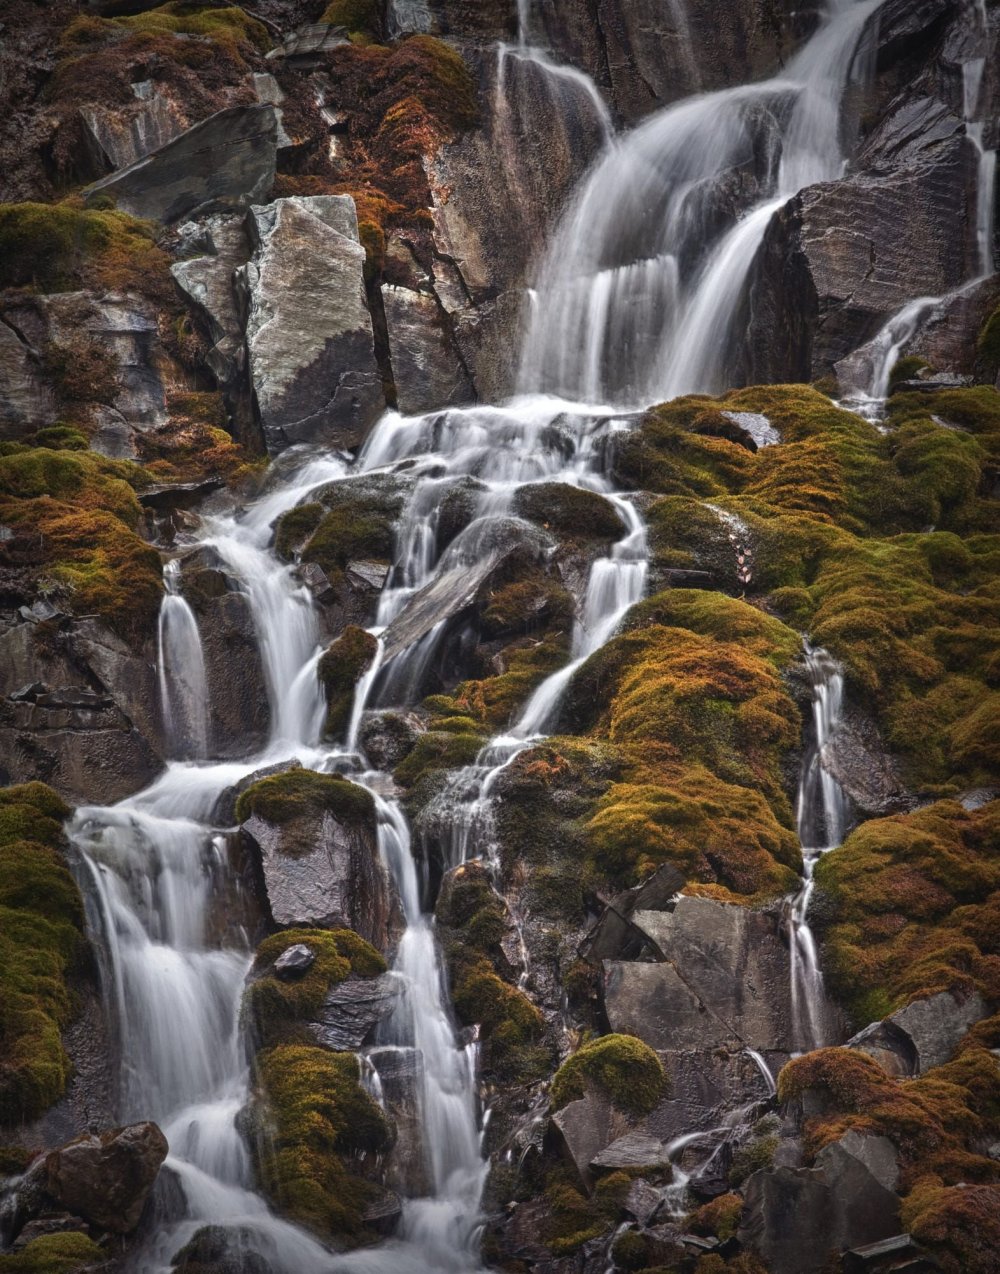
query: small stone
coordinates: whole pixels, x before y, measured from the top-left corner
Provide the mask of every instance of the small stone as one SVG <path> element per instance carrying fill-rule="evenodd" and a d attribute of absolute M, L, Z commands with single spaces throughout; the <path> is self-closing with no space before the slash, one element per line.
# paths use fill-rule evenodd
<path fill-rule="evenodd" d="M 284 951 L 274 962 L 274 969 L 276 974 L 280 979 L 288 981 L 297 979 L 304 975 L 314 963 L 316 958 L 315 952 L 306 944 L 295 944 Z"/>

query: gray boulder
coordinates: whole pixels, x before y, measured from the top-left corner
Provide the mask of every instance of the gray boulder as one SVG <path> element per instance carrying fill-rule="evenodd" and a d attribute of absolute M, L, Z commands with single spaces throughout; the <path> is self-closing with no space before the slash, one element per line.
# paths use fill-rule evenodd
<path fill-rule="evenodd" d="M 405 414 L 420 414 L 450 406 L 472 402 L 475 397 L 471 382 L 451 337 L 448 316 L 432 293 L 398 286 L 384 285 L 382 291 L 392 368 L 398 409 Z"/>
<path fill-rule="evenodd" d="M 220 386 L 228 388 L 234 384 L 245 363 L 242 322 L 234 286 L 234 272 L 249 259 L 250 246 L 243 217 L 219 215 L 210 219 L 203 228 L 202 243 L 208 250 L 206 254 L 176 263 L 170 268 L 175 281 L 206 324 L 213 344 L 206 357 L 206 363 Z"/>
<path fill-rule="evenodd" d="M 151 80 L 131 84 L 136 101 L 126 106 L 120 104 L 110 107 L 91 102 L 80 107 L 80 115 L 84 128 L 84 143 L 90 152 L 95 174 L 127 168 L 165 145 L 183 132 L 187 123 L 186 116 L 175 101 L 158 89 Z"/>
<path fill-rule="evenodd" d="M 613 1105 L 605 1094 L 592 1086 L 587 1086 L 584 1097 L 570 1102 L 552 1115 L 550 1121 L 550 1135 L 559 1151 L 574 1170 L 581 1185 L 587 1190 L 591 1189 L 594 1179 L 592 1165 L 607 1148 L 632 1131 L 632 1119 Z"/>
<path fill-rule="evenodd" d="M 252 210 L 248 224 L 255 251 L 252 259 L 240 273 L 248 310 L 246 337 L 251 379 L 259 421 L 271 455 L 294 443 L 320 442 L 339 447 L 356 447 L 385 406 L 380 373 L 375 360 L 373 330 L 367 303 L 363 275 L 365 252 L 359 241 L 355 205 L 348 195 L 287 198 Z"/>
<path fill-rule="evenodd" d="M 2 422 L 2 436 L 6 441 L 31 432 L 54 422 L 57 417 L 55 398 L 51 386 L 42 373 L 40 354 L 10 321 L 0 317 L 0 418 Z"/>
<path fill-rule="evenodd" d="M 986 1003 L 978 992 L 961 997 L 946 990 L 921 999 L 916 999 L 880 1022 L 874 1023 L 848 1041 L 847 1047 L 859 1050 L 871 1056 L 891 1074 L 906 1077 L 921 1075 L 951 1059 L 958 1045 L 972 1025 L 988 1014 Z"/>
<path fill-rule="evenodd" d="M 123 1234 L 131 1232 L 138 1224 L 144 1206 L 168 1151 L 166 1138 L 156 1124 L 147 1122 L 110 1130 L 101 1134 L 89 1133 L 48 1154 L 45 1160 L 47 1193 L 67 1210 L 82 1216 L 100 1228 Z"/>
<path fill-rule="evenodd" d="M 213 114 L 137 162 L 86 187 L 83 197 L 90 202 L 102 194 L 112 197 L 120 209 L 134 215 L 172 224 L 197 209 L 244 208 L 266 197 L 273 185 L 276 168 L 277 118 L 272 104 L 231 107 Z"/>

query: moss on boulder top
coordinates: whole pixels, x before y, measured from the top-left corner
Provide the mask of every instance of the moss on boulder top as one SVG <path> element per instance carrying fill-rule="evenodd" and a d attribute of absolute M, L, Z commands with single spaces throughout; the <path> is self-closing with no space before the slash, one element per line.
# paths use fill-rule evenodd
<path fill-rule="evenodd" d="M 638 1116 L 648 1114 L 667 1094 L 667 1080 L 660 1059 L 650 1047 L 633 1035 L 610 1034 L 587 1043 L 564 1062 L 553 1078 L 551 1090 L 551 1106 L 557 1110 L 570 1102 L 584 1097 L 587 1083 L 593 1085 L 606 1095 L 613 1105 L 630 1114 Z"/>
<path fill-rule="evenodd" d="M 371 793 L 364 788 L 338 775 L 321 773 L 303 768 L 295 768 L 254 783 L 239 796 L 236 807 L 237 822 L 243 822 L 254 816 L 275 824 L 284 825 L 302 818 L 315 817 L 328 813 L 347 825 L 370 822 L 374 814 L 374 803 Z"/>
<path fill-rule="evenodd" d="M 0 1125 L 9 1126 L 33 1119 L 62 1096 L 72 1067 L 61 1040 L 61 1030 L 70 1020 L 74 1003 L 68 980 L 85 956 L 82 901 L 61 854 L 65 846 L 61 824 L 70 811 L 52 790 L 39 782 L 0 789 Z"/>
<path fill-rule="evenodd" d="M 0 1256 L 0 1274 L 71 1274 L 101 1266 L 107 1261 L 107 1252 L 84 1233 L 77 1231 L 69 1231 L 61 1233 L 44 1234 L 26 1244 L 20 1251 Z"/>

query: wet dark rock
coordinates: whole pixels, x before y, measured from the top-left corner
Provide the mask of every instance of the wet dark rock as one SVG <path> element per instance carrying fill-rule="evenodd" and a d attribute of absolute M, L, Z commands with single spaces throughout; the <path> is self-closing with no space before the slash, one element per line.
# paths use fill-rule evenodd
<path fill-rule="evenodd" d="M 316 563 L 304 563 L 298 569 L 298 576 L 320 604 L 334 601 L 337 595 L 336 591 L 325 571 Z"/>
<path fill-rule="evenodd" d="M 617 1138 L 589 1161 L 591 1169 L 605 1171 L 663 1169 L 669 1167 L 669 1158 L 666 1147 L 659 1139 L 640 1132 L 631 1132 Z"/>
<path fill-rule="evenodd" d="M 347 30 L 342 26 L 323 23 L 312 23 L 286 35 L 281 45 L 268 53 L 268 60 L 276 62 L 287 61 L 294 63 L 298 69 L 307 69 L 312 65 L 325 65 L 323 54 L 349 42 Z"/>
<path fill-rule="evenodd" d="M 960 1042 L 970 1027 L 987 1015 L 988 1009 L 978 991 L 963 997 L 946 990 L 922 999 L 916 999 L 881 1022 L 871 1024 L 848 1042 L 847 1047 L 858 1049 L 871 1056 L 891 1074 L 907 1077 L 921 1074 L 950 1060 Z"/>
<path fill-rule="evenodd" d="M 345 569 L 345 576 L 349 585 L 359 590 L 377 593 L 381 591 L 389 574 L 389 567 L 382 562 L 366 560 L 349 561 Z"/>
<path fill-rule="evenodd" d="M 196 482 L 154 485 L 138 493 L 137 497 L 143 506 L 158 511 L 169 511 L 179 509 L 190 509 L 210 494 L 223 488 L 224 482 L 220 477 L 210 477 Z"/>
<path fill-rule="evenodd" d="M 368 712 L 363 715 L 359 730 L 359 743 L 364 753 L 376 769 L 391 772 L 411 751 L 424 727 L 422 721 L 413 714 L 390 710 L 376 712 Z"/>
<path fill-rule="evenodd" d="M 580 955 L 596 965 L 606 959 L 637 959 L 652 951 L 649 936 L 630 921 L 636 910 L 656 910 L 668 907 L 685 882 L 683 875 L 670 864 L 663 864 L 641 885 L 617 895 L 608 905 L 580 948 Z"/>
<path fill-rule="evenodd" d="M 574 1170 L 581 1185 L 588 1190 L 592 1187 L 594 1179 L 591 1164 L 609 1146 L 630 1131 L 631 1119 L 611 1104 L 607 1096 L 593 1087 L 589 1087 L 583 1098 L 570 1102 L 551 1116 L 550 1133 L 558 1150 Z"/>
<path fill-rule="evenodd" d="M 277 927 L 350 927 L 381 951 L 387 949 L 394 906 L 389 883 L 376 847 L 374 821 L 348 822 L 325 810 L 291 818 L 279 825 L 255 815 L 243 824 L 243 833 L 259 858 L 268 908 Z"/>
<path fill-rule="evenodd" d="M 899 1231 L 899 1197 L 883 1187 L 859 1160 L 847 1155 L 828 1159 L 822 1168 L 797 1170 L 782 1168 L 754 1173 L 746 1184 L 744 1209 L 739 1230 L 739 1242 L 762 1258 L 771 1274 L 819 1274 L 827 1269 L 831 1254 L 889 1237 Z"/>
<path fill-rule="evenodd" d="M 199 225 L 203 255 L 178 262 L 171 267 L 171 272 L 178 286 L 203 320 L 213 343 L 205 358 L 206 363 L 220 387 L 228 388 L 234 385 L 244 368 L 246 354 L 243 338 L 243 326 L 234 285 L 234 272 L 249 260 L 250 246 L 243 217 L 218 215 Z"/>
<path fill-rule="evenodd" d="M 282 980 L 293 981 L 303 976 L 314 963 L 316 958 L 315 952 L 307 944 L 294 944 L 286 949 L 274 962 L 274 970 L 277 977 Z"/>
<path fill-rule="evenodd" d="M 419 1115 L 419 1087 L 421 1080 L 422 1057 L 417 1050 L 405 1047 L 373 1048 L 367 1056 L 379 1075 L 385 1111 L 395 1124 L 396 1140 L 385 1156 L 385 1183 L 406 1197 L 416 1197 L 427 1193 L 429 1184 L 426 1178 L 423 1132 Z"/>
<path fill-rule="evenodd" d="M 632 1181 L 624 1203 L 624 1210 L 642 1226 L 649 1225 L 663 1206 L 664 1202 L 662 1191 L 641 1178 Z"/>
<path fill-rule="evenodd" d="M 396 389 L 398 409 L 405 414 L 418 414 L 475 401 L 475 393 L 452 337 L 447 316 L 433 293 L 385 284 L 382 291 L 394 384 Z"/>
<path fill-rule="evenodd" d="M 156 1124 L 147 1122 L 110 1130 L 101 1134 L 86 1134 L 47 1155 L 45 1165 L 47 1191 L 63 1207 L 82 1216 L 101 1228 L 124 1234 L 135 1229 L 168 1149 L 167 1141 Z"/>
<path fill-rule="evenodd" d="M 855 1129 L 850 1129 L 837 1141 L 826 1146 L 815 1159 L 816 1167 L 832 1172 L 841 1170 L 849 1157 L 861 1163 L 884 1189 L 895 1192 L 898 1188 L 900 1175 L 897 1150 L 888 1137 L 864 1134 Z"/>
<path fill-rule="evenodd" d="M 199 1230 L 174 1258 L 171 1266 L 182 1274 L 268 1274 L 272 1264 L 255 1250 L 259 1243 L 259 1235 L 252 1229 L 232 1226 L 210 1225 Z"/>
<path fill-rule="evenodd" d="M 937 1261 L 925 1253 L 909 1234 L 899 1234 L 873 1243 L 857 1246 L 844 1254 L 842 1265 L 844 1274 L 864 1274 L 875 1271 L 903 1270 L 908 1274 L 934 1274 L 940 1267 Z"/>
<path fill-rule="evenodd" d="M 241 272 L 248 308 L 246 335 L 250 373 L 260 424 L 271 455 L 294 443 L 321 442 L 338 447 L 356 447 L 384 407 L 381 378 L 375 359 L 373 329 L 367 303 L 363 275 L 365 252 L 360 243 L 353 200 L 348 195 L 287 198 L 253 210 L 248 223 L 255 250 L 253 258 Z"/>
<path fill-rule="evenodd" d="M 118 207 L 132 215 L 171 223 L 201 208 L 211 210 L 244 208 L 266 197 L 273 183 L 276 167 L 277 119 L 272 105 L 234 106 L 212 115 L 136 163 L 90 185 L 83 194 L 89 202 L 102 195 L 112 196 Z"/>
<path fill-rule="evenodd" d="M 89 153 L 94 177 L 100 177 L 109 172 L 129 167 L 170 142 L 184 131 L 187 121 L 184 112 L 177 103 L 149 79 L 131 85 L 136 100 L 128 105 L 118 104 L 112 107 L 93 102 L 80 106 L 84 145 Z"/>
<path fill-rule="evenodd" d="M 910 803 L 910 798 L 899 774 L 896 763 L 886 748 L 875 721 L 865 712 L 849 706 L 836 733 L 823 750 L 823 766 L 840 784 L 859 811 L 871 818 L 905 810 Z"/>
<path fill-rule="evenodd" d="M 372 1029 L 392 1011 L 400 993 L 400 984 L 393 974 L 387 973 L 375 978 L 349 978 L 332 986 L 325 997 L 322 1005 L 309 1021 L 309 1030 L 318 1043 L 335 1051 L 354 1051 L 371 1038 Z"/>
<path fill-rule="evenodd" d="M 7 441 L 53 423 L 57 415 L 56 400 L 50 383 L 43 373 L 40 353 L 16 329 L 0 317 L 0 415 L 3 436 Z"/>

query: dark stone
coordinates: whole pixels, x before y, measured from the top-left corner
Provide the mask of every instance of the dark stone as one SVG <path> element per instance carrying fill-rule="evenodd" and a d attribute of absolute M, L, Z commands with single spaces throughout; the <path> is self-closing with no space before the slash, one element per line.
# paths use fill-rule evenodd
<path fill-rule="evenodd" d="M 175 484 L 154 485 L 136 494 L 142 506 L 159 511 L 166 511 L 192 508 L 208 495 L 224 487 L 224 481 L 219 477 L 211 477 L 194 482 Z"/>
<path fill-rule="evenodd" d="M 475 400 L 474 390 L 451 335 L 446 313 L 433 293 L 384 284 L 382 291 L 394 384 L 396 389 L 398 409 L 405 414 L 420 414 L 450 406 L 469 403 Z"/>
<path fill-rule="evenodd" d="M 321 1006 L 309 1023 L 309 1029 L 316 1040 L 324 1046 L 335 1051 L 356 1051 L 368 1040 L 374 1027 L 392 1011 L 400 993 L 400 984 L 393 974 L 387 973 L 375 978 L 349 978 L 331 987 Z"/>
<path fill-rule="evenodd" d="M 359 745 L 375 769 L 391 772 L 411 751 L 424 727 L 422 720 L 412 714 L 390 710 L 376 712 L 366 712 L 362 717 L 359 729 Z"/>
<path fill-rule="evenodd" d="M 206 356 L 207 365 L 221 387 L 232 388 L 243 371 L 246 355 L 243 339 L 243 325 L 234 284 L 234 272 L 246 264 L 250 254 L 250 245 L 243 217 L 215 216 L 199 226 L 202 232 L 200 246 L 207 254 L 178 262 L 171 267 L 171 273 L 180 288 L 207 326 L 213 345 Z"/>
<path fill-rule="evenodd" d="M 269 1274 L 272 1268 L 271 1262 L 254 1249 L 260 1246 L 260 1233 L 249 1227 L 244 1228 L 233 1226 L 211 1225 L 201 1228 L 173 1259 L 172 1267 L 182 1274 Z"/>
<path fill-rule="evenodd" d="M 243 208 L 266 197 L 273 185 L 276 166 L 277 118 L 270 104 L 231 107 L 208 117 L 140 161 L 87 187 L 83 195 L 89 202 L 100 195 L 111 195 L 119 208 L 133 215 L 171 223 L 204 206 L 206 210 Z"/>
<path fill-rule="evenodd" d="M 282 980 L 293 981 L 303 976 L 314 963 L 316 958 L 315 952 L 307 944 L 294 944 L 285 950 L 274 962 L 274 970 L 277 977 Z"/>
<path fill-rule="evenodd" d="M 356 447 L 385 406 L 363 276 L 365 251 L 360 244 L 354 202 L 349 196 L 318 196 L 281 199 L 253 210 L 248 223 L 255 250 L 253 258 L 241 272 L 248 308 L 246 337 L 254 399 L 268 450 L 272 455 L 295 443 L 319 442 L 338 447 Z"/>
<path fill-rule="evenodd" d="M 869 1054 L 892 1074 L 909 1077 L 922 1074 L 950 1060 L 970 1027 L 987 1015 L 986 1004 L 978 992 L 962 997 L 947 990 L 920 999 L 916 999 L 881 1022 L 872 1024 L 849 1041 L 847 1046 Z"/>
<path fill-rule="evenodd" d="M 322 23 L 312 23 L 286 35 L 281 45 L 267 54 L 268 60 L 293 62 L 299 70 L 314 66 L 326 65 L 324 55 L 330 50 L 349 43 L 346 27 Z"/>
<path fill-rule="evenodd" d="M 45 1161 L 47 1191 L 63 1207 L 82 1216 L 101 1228 L 118 1233 L 130 1233 L 138 1224 L 142 1211 L 168 1150 L 167 1142 L 157 1125 L 147 1122 L 110 1130 L 101 1134 L 86 1134 L 47 1155 Z"/>
<path fill-rule="evenodd" d="M 604 1171 L 665 1169 L 669 1167 L 669 1158 L 666 1147 L 659 1139 L 640 1132 L 631 1132 L 619 1137 L 591 1159 L 589 1168 Z"/>

